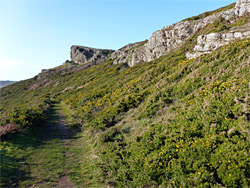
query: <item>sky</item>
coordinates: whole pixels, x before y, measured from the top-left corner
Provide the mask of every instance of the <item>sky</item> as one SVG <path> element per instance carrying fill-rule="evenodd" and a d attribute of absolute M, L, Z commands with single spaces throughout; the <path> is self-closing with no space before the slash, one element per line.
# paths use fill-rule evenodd
<path fill-rule="evenodd" d="M 0 80 L 13 80 L 17 81 L 32 78 L 44 69 L 52 68 L 60 65 L 66 60 L 70 60 L 70 49 L 71 45 L 79 45 L 92 47 L 96 48 L 111 49 L 117 50 L 127 44 L 144 40 L 149 38 L 153 32 L 189 17 L 198 15 L 206 11 L 210 11 L 231 4 L 237 0 L 137 0 L 0 0 Z"/>

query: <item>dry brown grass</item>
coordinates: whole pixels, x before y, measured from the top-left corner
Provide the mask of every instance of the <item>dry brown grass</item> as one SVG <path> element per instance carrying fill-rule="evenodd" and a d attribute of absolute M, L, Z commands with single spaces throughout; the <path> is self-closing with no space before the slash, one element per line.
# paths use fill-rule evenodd
<path fill-rule="evenodd" d="M 14 124 L 10 124 L 9 122 L 9 124 L 2 126 L 0 126 L 0 137 L 10 134 L 14 133 L 18 131 L 18 127 Z"/>

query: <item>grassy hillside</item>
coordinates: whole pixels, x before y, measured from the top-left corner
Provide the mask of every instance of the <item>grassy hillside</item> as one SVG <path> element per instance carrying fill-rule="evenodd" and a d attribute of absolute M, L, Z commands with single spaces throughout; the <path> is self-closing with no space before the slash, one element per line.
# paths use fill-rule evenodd
<path fill-rule="evenodd" d="M 213 186 L 236 187 L 247 187 L 250 182 L 249 177 L 250 161 L 249 157 L 250 116 L 250 39 L 244 39 L 225 46 L 212 53 L 190 60 L 185 59 L 185 52 L 192 49 L 199 34 L 209 33 L 215 29 L 210 25 L 194 35 L 182 48 L 175 51 L 154 61 L 128 68 L 124 65 L 113 65 L 111 61 L 92 67 L 74 72 L 67 71 L 55 72 L 38 79 L 38 77 L 17 83 L 1 89 L 1 110 L 2 118 L 8 118 L 8 113 L 16 108 L 27 108 L 39 106 L 47 99 L 52 99 L 69 106 L 74 123 L 79 125 L 82 129 L 81 138 L 74 140 L 78 148 L 80 158 L 70 172 L 72 181 L 80 187 L 171 187 Z"/>

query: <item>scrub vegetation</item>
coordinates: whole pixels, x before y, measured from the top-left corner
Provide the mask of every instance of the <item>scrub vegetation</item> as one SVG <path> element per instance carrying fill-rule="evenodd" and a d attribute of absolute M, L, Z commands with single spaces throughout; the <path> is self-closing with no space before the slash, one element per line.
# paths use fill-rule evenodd
<path fill-rule="evenodd" d="M 57 156 L 48 158 L 50 164 L 66 164 L 67 174 L 75 185 L 81 187 L 212 187 L 248 187 L 250 181 L 249 177 L 250 171 L 250 130 L 250 39 L 239 40 L 220 48 L 214 52 L 191 60 L 186 59 L 185 54 L 194 45 L 198 34 L 209 33 L 213 29 L 209 26 L 194 35 L 183 47 L 151 62 L 124 68 L 124 65 L 113 65 L 111 60 L 95 66 L 74 72 L 61 72 L 49 75 L 41 79 L 37 77 L 2 88 L 1 122 L 11 123 L 25 127 L 15 134 L 5 138 L 1 143 L 3 173 L 2 185 L 13 185 L 18 180 L 25 186 L 28 180 L 23 180 L 26 170 L 18 177 L 10 175 L 17 169 L 22 169 L 22 162 L 27 163 L 32 159 L 27 158 L 29 151 L 36 151 L 35 160 L 44 159 L 39 153 L 53 152 L 56 148 L 59 152 L 55 151 Z M 60 140 L 54 140 L 41 145 L 36 136 L 43 127 L 31 126 L 22 115 L 28 114 L 37 117 L 35 108 L 41 108 L 46 100 L 61 103 L 66 120 L 74 133 L 70 147 L 61 146 Z M 51 169 L 51 182 L 55 182 L 57 177 L 63 175 L 65 169 L 58 168 L 56 172 Z M 65 149 L 70 154 L 67 161 L 57 153 L 65 153 Z M 245 21 L 239 21 L 240 26 Z M 39 171 L 38 175 L 44 171 Z"/>

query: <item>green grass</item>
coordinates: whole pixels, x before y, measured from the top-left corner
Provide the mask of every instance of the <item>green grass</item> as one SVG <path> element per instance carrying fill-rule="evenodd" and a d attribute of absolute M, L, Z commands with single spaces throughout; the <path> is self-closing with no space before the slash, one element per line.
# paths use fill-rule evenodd
<path fill-rule="evenodd" d="M 54 139 L 48 140 L 41 140 L 42 129 L 26 130 L 2 142 L 4 167 L 4 182 L 26 186 L 42 182 L 49 182 L 49 186 L 54 186 L 58 177 L 65 173 L 78 187 L 245 187 L 249 186 L 249 158 L 250 100 L 249 96 L 250 90 L 249 64 L 250 44 L 249 39 L 239 40 L 220 48 L 211 54 L 207 54 L 191 60 L 185 59 L 185 52 L 191 49 L 195 45 L 197 36 L 214 31 L 221 31 L 227 22 L 223 19 L 219 19 L 217 23 L 211 24 L 199 31 L 181 48 L 151 62 L 124 69 L 124 65 L 114 65 L 109 61 L 87 69 L 74 72 L 65 72 L 47 76 L 45 80 L 38 80 L 33 79 L 14 84 L 2 89 L 3 101 L 2 114 L 8 113 L 15 107 L 25 108 L 40 105 L 46 97 L 61 102 L 61 106 L 54 106 L 50 121 L 56 123 L 56 110 L 61 107 L 71 130 L 71 137 L 67 147 L 63 147 L 58 134 L 54 131 L 49 131 L 54 134 Z M 51 169 L 49 181 L 42 178 L 47 171 L 37 164 L 60 166 L 56 169 Z M 23 172 L 15 175 L 16 170 Z M 34 88 L 38 83 L 40 87 Z"/>
<path fill-rule="evenodd" d="M 240 18 L 235 22 L 230 25 L 230 28 L 242 26 L 249 22 L 249 17 L 242 17 Z"/>
<path fill-rule="evenodd" d="M 182 21 L 192 21 L 202 19 L 208 16 L 219 13 L 225 11 L 226 11 L 235 7 L 235 3 L 229 5 L 216 10 L 208 12 L 206 12 L 197 16 L 195 16 L 188 18 Z"/>
<path fill-rule="evenodd" d="M 67 163 L 71 165 L 67 173 L 71 180 L 76 186 L 81 187 L 101 187 L 103 181 L 102 176 L 100 168 L 97 163 L 98 159 L 97 152 L 98 147 L 97 142 L 98 138 L 96 137 L 89 131 L 79 132 L 80 129 L 76 119 L 73 118 L 74 113 L 69 107 L 69 106 L 64 103 L 61 104 L 63 111 L 63 115 L 66 119 L 68 126 L 71 127 L 71 130 L 74 135 L 75 136 L 71 136 L 72 141 L 70 147 L 67 148 L 67 152 L 69 153 L 67 157 Z"/>
<path fill-rule="evenodd" d="M 250 93 L 248 85 L 250 81 L 248 63 L 250 47 L 250 41 L 246 39 L 224 46 L 211 54 L 205 55 L 193 60 L 186 60 L 182 49 L 149 63 L 139 65 L 120 71 L 121 65 L 112 65 L 111 61 L 61 77 L 55 75 L 50 78 L 53 85 L 60 81 L 58 86 L 48 86 L 41 89 L 35 94 L 39 96 L 50 91 L 50 97 L 62 102 L 63 113 L 72 129 L 72 135 L 69 147 L 64 148 L 58 138 L 44 142 L 31 150 L 33 154 L 29 156 L 24 148 L 21 152 L 25 157 L 27 165 L 19 169 L 23 169 L 29 178 L 18 177 L 19 185 L 26 186 L 47 180 L 42 178 L 46 172 L 40 167 L 32 165 L 34 160 L 40 164 L 59 166 L 55 171 L 51 170 L 49 185 L 54 186 L 57 178 L 66 170 L 71 181 L 80 187 L 101 187 L 114 186 L 118 187 L 161 186 L 176 186 L 180 187 L 203 186 L 236 186 L 243 187 L 249 184 L 248 172 L 249 174 L 249 139 L 248 135 L 249 123 L 247 112 L 250 106 L 250 101 L 246 93 Z M 22 158 L 15 154 L 17 166 L 20 165 L 18 159 Z M 62 154 L 68 153 L 66 162 Z M 49 156 L 45 153 L 52 153 L 54 157 Z M 56 122 L 56 116 L 50 120 Z M 18 168 L 11 166 L 12 171 Z M 71 89 L 65 90 L 70 85 Z M 240 102 L 235 102 L 236 98 Z"/>
<path fill-rule="evenodd" d="M 65 155 L 68 148 L 64 146 L 61 139 L 61 135 L 58 131 L 57 125 L 58 121 L 58 117 L 57 114 L 61 107 L 57 104 L 54 104 L 50 110 L 49 117 L 47 123 L 44 127 L 33 129 L 27 129 L 14 135 L 7 139 L 1 141 L 1 186 L 12 186 L 27 187 L 32 185 L 42 187 L 51 187 L 56 186 L 59 178 L 67 173 L 65 172 L 72 166 L 67 161 Z M 48 128 L 49 125 L 55 128 Z M 74 163 L 73 159 L 71 162 Z"/>

